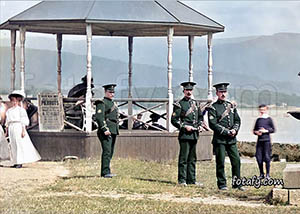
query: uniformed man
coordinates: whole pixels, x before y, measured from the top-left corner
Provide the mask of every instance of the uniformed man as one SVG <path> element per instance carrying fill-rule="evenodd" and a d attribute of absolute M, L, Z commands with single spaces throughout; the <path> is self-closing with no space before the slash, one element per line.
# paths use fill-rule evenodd
<path fill-rule="evenodd" d="M 197 161 L 196 152 L 196 146 L 199 134 L 199 131 L 202 131 L 202 127 L 203 117 L 198 103 L 192 98 L 193 90 L 193 86 L 197 84 L 193 82 L 184 82 L 180 84 L 183 88 L 184 98 L 174 104 L 174 108 L 173 113 L 171 118 L 171 122 L 175 127 L 179 129 L 179 134 L 178 138 L 180 147 L 178 165 L 178 183 L 181 185 L 186 186 L 189 184 L 195 184 L 199 186 L 204 186 L 200 182 L 196 182 L 196 159 Z"/>
<path fill-rule="evenodd" d="M 118 121 L 118 108 L 116 104 L 113 100 L 114 96 L 114 89 L 116 86 L 116 84 L 109 84 L 103 86 L 105 91 L 105 95 L 103 100 L 96 101 L 96 119 L 98 126 L 98 130 L 97 134 L 102 146 L 101 169 L 101 176 L 105 178 L 111 178 L 116 175 L 111 173 L 110 166 L 110 162 L 112 158 L 117 135 L 119 134 Z"/>
<path fill-rule="evenodd" d="M 225 151 L 226 151 L 230 159 L 232 170 L 232 177 L 237 176 L 235 177 L 240 178 L 240 158 L 236 143 L 237 141 L 236 136 L 239 130 L 241 122 L 235 105 L 232 103 L 226 100 L 227 94 L 227 87 L 230 83 L 220 83 L 214 85 L 218 99 L 209 109 L 208 119 L 209 121 L 209 126 L 214 132 L 212 143 L 215 154 L 216 163 L 216 167 L 217 185 L 220 190 L 227 190 L 226 178 L 224 168 L 225 155 Z M 244 190 L 243 187 L 233 184 L 232 187 L 240 190 Z"/>

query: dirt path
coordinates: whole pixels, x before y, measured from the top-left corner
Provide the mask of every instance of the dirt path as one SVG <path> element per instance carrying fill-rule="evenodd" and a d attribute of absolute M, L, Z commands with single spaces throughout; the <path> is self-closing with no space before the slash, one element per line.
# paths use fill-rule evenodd
<path fill-rule="evenodd" d="M 125 194 L 113 192 L 92 193 L 80 192 L 66 192 L 62 193 L 55 193 L 47 194 L 47 196 L 43 195 L 37 195 L 37 197 L 61 196 L 71 196 L 69 197 L 78 196 L 85 196 L 91 198 L 91 197 L 98 198 L 110 198 L 114 199 L 125 198 L 128 200 L 143 200 L 148 199 L 158 201 L 165 201 L 181 203 L 196 203 L 214 205 L 236 206 L 251 207 L 259 207 L 264 206 L 272 207 L 269 205 L 267 205 L 262 202 L 256 201 L 240 201 L 233 198 L 220 198 L 213 196 L 204 198 L 198 197 L 179 197 L 175 195 L 169 194 Z"/>
<path fill-rule="evenodd" d="M 5 197 L 9 197 L 13 195 L 17 192 L 19 193 L 28 192 L 40 187 L 46 185 L 53 183 L 57 178 L 63 176 L 68 176 L 69 172 L 62 164 L 61 162 L 35 162 L 37 163 L 24 164 L 23 168 L 18 169 L 14 168 L 4 167 L 0 167 L 0 198 L 4 199 Z"/>

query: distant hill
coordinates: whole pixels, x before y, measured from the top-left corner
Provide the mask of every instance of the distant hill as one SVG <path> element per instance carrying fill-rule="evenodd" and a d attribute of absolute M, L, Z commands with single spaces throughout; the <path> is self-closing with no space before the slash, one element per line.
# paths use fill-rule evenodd
<path fill-rule="evenodd" d="M 248 90 L 270 90 L 278 93 L 293 94 L 300 94 L 299 79 L 297 75 L 300 69 L 300 34 L 288 33 L 281 33 L 268 36 L 260 36 L 224 39 L 213 39 L 213 82 L 227 81 L 231 82 L 231 87 L 237 91 Z M 128 84 L 128 55 L 127 38 L 94 37 L 92 42 L 93 64 L 92 70 L 95 84 L 99 89 L 101 85 L 110 82 L 116 82 L 121 89 L 126 89 Z M 133 67 L 133 81 L 134 87 L 167 87 L 167 49 L 166 38 L 134 38 Z M 57 57 L 55 36 L 40 37 L 36 36 L 28 36 L 26 40 L 26 88 L 33 91 L 46 90 L 56 90 L 56 83 Z M 79 37 L 83 40 L 71 40 L 64 36 L 63 45 L 62 74 L 64 91 L 68 91 L 75 84 L 80 82 L 80 78 L 86 74 L 86 46 L 85 37 Z M 186 38 L 175 38 L 173 46 L 173 87 L 188 79 L 188 51 Z M 194 79 L 200 88 L 207 88 L 207 57 L 206 38 L 196 38 L 193 58 L 194 68 Z M 0 39 L 0 77 L 1 81 L 0 90 L 9 89 L 10 79 L 10 42 L 6 39 Z M 17 58 L 17 71 L 19 71 L 19 57 Z M 19 56 L 19 51 L 17 48 L 17 56 Z"/>

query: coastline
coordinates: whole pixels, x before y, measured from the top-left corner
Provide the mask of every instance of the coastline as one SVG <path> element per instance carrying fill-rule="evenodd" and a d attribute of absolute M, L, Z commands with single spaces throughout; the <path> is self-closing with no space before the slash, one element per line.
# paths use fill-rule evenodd
<path fill-rule="evenodd" d="M 279 161 L 283 159 L 285 159 L 287 163 L 288 162 L 300 162 L 300 144 L 272 143 L 272 161 Z M 256 147 L 256 142 L 252 142 L 240 141 L 237 143 L 239 152 L 242 157 L 255 157 Z"/>

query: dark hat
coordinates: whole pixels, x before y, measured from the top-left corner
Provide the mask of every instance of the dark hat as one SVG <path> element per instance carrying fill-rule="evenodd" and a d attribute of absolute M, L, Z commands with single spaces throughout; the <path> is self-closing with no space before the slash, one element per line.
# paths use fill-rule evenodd
<path fill-rule="evenodd" d="M 193 86 L 197 84 L 194 82 L 184 82 L 180 84 L 182 85 L 180 86 L 183 86 L 184 90 L 193 90 Z"/>
<path fill-rule="evenodd" d="M 157 121 L 160 117 L 160 115 L 156 113 L 152 113 L 150 116 L 151 119 L 155 121 Z"/>
<path fill-rule="evenodd" d="M 116 84 L 106 84 L 108 85 L 103 85 L 103 88 L 106 90 L 104 91 L 115 92 L 114 89 L 116 86 Z"/>
<path fill-rule="evenodd" d="M 20 97 L 25 98 L 25 93 L 21 90 L 15 90 L 10 94 L 9 93 L 8 98 L 11 99 L 11 97 Z"/>
<path fill-rule="evenodd" d="M 30 99 L 29 98 L 25 98 L 24 101 L 24 102 L 31 103 L 32 103 Z"/>
<path fill-rule="evenodd" d="M 226 92 L 227 90 L 227 86 L 230 84 L 228 83 L 219 83 L 212 86 L 216 88 L 216 91 Z"/>
<path fill-rule="evenodd" d="M 87 82 L 87 75 L 86 75 L 81 78 L 82 82 L 85 82 L 83 83 Z M 91 79 L 92 83 L 93 81 L 93 76 Z"/>

